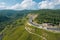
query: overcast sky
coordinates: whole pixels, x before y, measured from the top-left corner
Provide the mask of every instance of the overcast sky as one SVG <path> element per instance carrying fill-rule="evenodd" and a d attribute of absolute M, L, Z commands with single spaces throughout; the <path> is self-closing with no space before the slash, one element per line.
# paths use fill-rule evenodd
<path fill-rule="evenodd" d="M 19 10 L 24 10 L 24 9 L 28 10 L 32 10 L 43 9 L 60 9 L 60 0 L 0 0 L 0 11 L 2 9 L 6 9 Z"/>

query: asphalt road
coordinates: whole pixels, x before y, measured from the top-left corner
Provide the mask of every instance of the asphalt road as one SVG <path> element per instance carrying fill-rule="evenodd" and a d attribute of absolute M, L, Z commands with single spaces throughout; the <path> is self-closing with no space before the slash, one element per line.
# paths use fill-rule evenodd
<path fill-rule="evenodd" d="M 29 19 L 29 23 L 34 26 L 38 28 L 40 28 L 44 29 L 42 25 L 39 25 L 33 22 L 33 18 L 32 15 Z M 48 27 L 44 28 L 47 30 L 56 31 L 60 31 L 60 28 L 55 28 L 51 27 L 53 28 L 46 28 Z"/>

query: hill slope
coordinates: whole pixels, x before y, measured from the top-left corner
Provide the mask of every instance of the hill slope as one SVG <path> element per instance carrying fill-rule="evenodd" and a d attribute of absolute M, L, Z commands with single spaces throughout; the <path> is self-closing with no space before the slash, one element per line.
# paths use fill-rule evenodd
<path fill-rule="evenodd" d="M 42 15 L 41 16 L 46 14 L 44 14 L 46 12 L 47 14 L 48 16 L 48 13 L 46 11 L 46 9 L 44 13 L 42 13 L 40 12 L 42 12 L 44 11 L 42 10 L 43 11 L 38 10 L 39 11 L 35 10 L 31 12 L 29 11 L 30 12 L 25 11 L 21 11 L 24 13 L 28 13 L 23 15 L 22 13 L 23 17 L 22 15 L 20 19 L 20 17 L 21 13 L 19 16 L 19 17 L 15 15 L 9 16 L 10 17 L 6 16 L 9 18 L 13 18 L 11 17 L 14 16 L 12 17 L 16 19 L 12 19 L 10 20 L 14 20 L 10 22 L 9 21 L 5 21 L 1 23 L 5 24 L 3 23 L 6 22 L 5 23 L 9 22 L 9 24 L 3 25 L 6 27 L 4 29 L 1 33 L 3 34 L 2 37 L 3 35 L 2 40 L 44 40 L 42 39 L 47 40 L 60 40 L 60 33 L 54 33 L 41 29 L 35 27 L 26 23 L 28 23 L 28 19 L 30 19 L 25 16 L 29 14 L 29 13 L 34 14 L 40 14 L 41 13 Z M 40 15 L 39 15 L 37 20 L 39 23 L 40 17 Z M 18 15 L 20 13 L 19 11 Z M 59 16 L 57 17 L 59 18 Z M 51 11 L 52 11 L 52 10 L 51 9 Z M 9 11 L 9 13 L 10 13 L 10 12 Z M 16 12 L 16 14 L 17 14 L 17 13 Z M 54 14 L 53 13 L 53 15 L 54 15 Z M 59 13 L 59 15 L 60 15 L 60 14 Z M 55 16 L 56 16 L 56 15 L 55 14 Z M 44 18 L 44 17 L 43 16 L 43 18 Z M 60 20 L 60 19 L 59 19 L 59 20 Z"/>
<path fill-rule="evenodd" d="M 0 10 L 0 31 L 1 31 L 8 25 L 12 23 L 12 22 L 18 20 L 16 19 L 20 19 L 24 17 L 28 14 L 29 11 L 30 13 L 30 10 L 26 11 L 28 10 L 19 11 L 11 10 Z"/>

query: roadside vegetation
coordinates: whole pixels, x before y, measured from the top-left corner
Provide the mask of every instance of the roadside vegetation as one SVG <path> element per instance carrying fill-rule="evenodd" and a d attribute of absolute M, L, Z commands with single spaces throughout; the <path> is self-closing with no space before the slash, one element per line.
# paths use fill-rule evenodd
<path fill-rule="evenodd" d="M 60 12 L 59 12 L 60 10 L 35 10 L 33 11 L 33 10 L 30 10 L 28 11 L 26 10 L 26 11 L 15 11 L 14 12 L 10 10 L 10 11 L 8 11 L 6 10 L 6 11 L 4 10 L 4 12 L 3 11 L 0 11 L 0 14 L 1 14 L 0 16 L 0 27 L 4 27 L 2 29 L 0 28 L 0 31 L 1 33 L 0 34 L 4 34 L 2 35 L 3 37 L 2 37 L 2 40 L 43 40 L 44 39 L 38 36 L 36 36 L 39 35 L 47 39 L 47 40 L 60 40 L 60 33 L 54 33 L 49 31 L 46 31 L 46 30 L 40 29 L 28 24 L 28 18 L 27 17 L 28 14 L 38 14 L 38 17 L 34 20 L 35 21 L 40 24 L 40 23 L 49 23 L 49 22 L 52 23 L 53 25 L 59 25 L 60 19 L 59 17 L 60 17 Z M 33 33 L 33 34 L 29 33 L 25 28 L 26 27 L 31 29 L 28 30 Z M 4 18 L 7 18 L 4 20 Z M 37 34 L 37 35 L 34 35 L 34 34 Z M 4 14 L 4 13 L 6 13 Z M 1 15 L 3 15 L 1 16 Z M 12 12 L 12 13 L 11 13 Z M 2 14 L 1 13 L 2 13 Z M 9 13 L 9 14 L 8 13 Z M 10 13 L 11 13 L 11 14 Z M 4 21 L 3 21 L 4 20 Z"/>
<path fill-rule="evenodd" d="M 40 24 L 43 23 L 51 23 L 53 25 L 59 25 L 60 21 L 60 10 L 40 10 L 33 12 L 36 14 L 37 12 L 38 15 L 36 19 L 34 20 L 36 21 L 38 21 L 36 22 Z"/>

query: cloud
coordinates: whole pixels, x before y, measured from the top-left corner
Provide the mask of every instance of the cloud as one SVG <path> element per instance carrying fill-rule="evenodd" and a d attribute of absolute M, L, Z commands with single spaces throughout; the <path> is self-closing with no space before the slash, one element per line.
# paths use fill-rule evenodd
<path fill-rule="evenodd" d="M 18 2 L 17 4 L 10 6 L 9 6 L 4 9 L 15 9 L 13 10 L 18 9 L 19 9 L 20 5 Z"/>
<path fill-rule="evenodd" d="M 60 7 L 60 0 L 46 0 L 41 2 L 37 5 L 39 5 L 39 9 L 59 9 Z M 59 5 L 59 6 L 58 7 L 58 5 Z"/>
<path fill-rule="evenodd" d="M 1 2 L 0 5 L 5 5 L 5 3 L 3 2 Z"/>
<path fill-rule="evenodd" d="M 37 3 L 35 1 L 31 0 L 25 0 L 20 4 L 21 8 L 25 9 L 29 9 L 27 10 L 32 9 L 36 9 L 36 7 Z"/>
<path fill-rule="evenodd" d="M 4 9 L 6 7 L 4 2 L 1 2 L 0 5 L 0 9 Z"/>
<path fill-rule="evenodd" d="M 1 2 L 0 5 L 0 9 L 7 9 L 20 10 L 24 10 L 25 9 L 30 10 L 43 9 L 60 9 L 60 0 L 44 0 L 38 3 L 36 1 L 30 0 L 24 0 L 20 3 L 17 3 L 11 6 L 6 5 L 8 6 L 5 5 L 8 3 Z"/>
<path fill-rule="evenodd" d="M 38 4 L 40 9 L 53 9 L 54 7 L 54 6 L 53 2 L 43 1 Z"/>
<path fill-rule="evenodd" d="M 23 9 L 32 10 L 30 9 L 34 10 L 32 9 L 37 9 L 36 5 L 37 7 L 37 3 L 31 0 L 25 0 L 20 3 L 18 3 L 12 6 L 7 8 L 8 9 L 14 9 L 25 10 Z"/>

